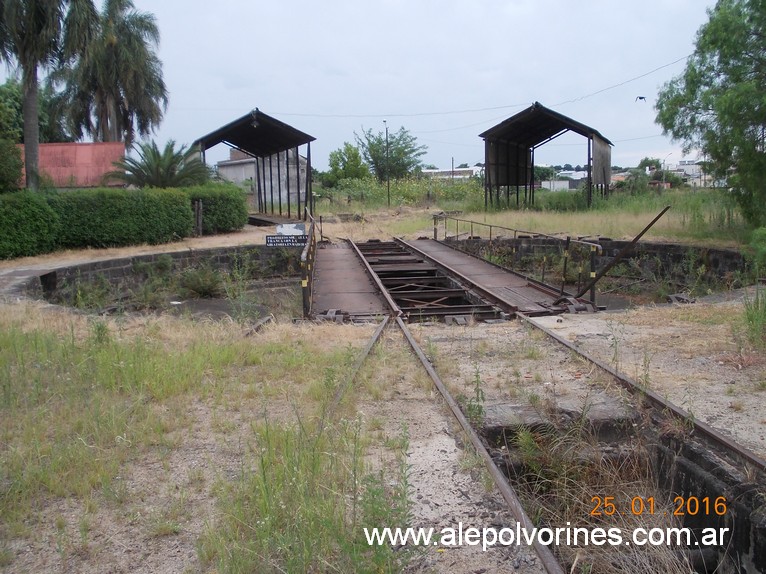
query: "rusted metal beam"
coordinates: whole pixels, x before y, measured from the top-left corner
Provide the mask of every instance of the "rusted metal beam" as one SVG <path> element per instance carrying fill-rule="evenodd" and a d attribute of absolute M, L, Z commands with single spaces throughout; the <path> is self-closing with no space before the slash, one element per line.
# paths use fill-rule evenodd
<path fill-rule="evenodd" d="M 632 241 L 621 249 L 613 259 L 597 273 L 595 277 L 575 295 L 575 298 L 580 298 L 586 293 L 620 261 L 631 251 L 633 247 L 648 230 L 672 207 L 666 206 L 638 235 L 634 237 Z"/>

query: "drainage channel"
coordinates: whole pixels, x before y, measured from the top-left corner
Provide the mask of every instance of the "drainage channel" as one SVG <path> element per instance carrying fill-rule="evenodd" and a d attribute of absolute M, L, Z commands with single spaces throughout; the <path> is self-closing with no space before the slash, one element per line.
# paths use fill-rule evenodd
<path fill-rule="evenodd" d="M 449 323 L 466 324 L 469 320 L 482 321 L 509 318 L 499 308 L 483 299 L 474 291 L 466 288 L 445 273 L 432 263 L 393 242 L 371 241 L 364 243 L 354 244 L 360 256 L 364 258 L 369 271 L 377 278 L 382 289 L 407 321 L 441 320 Z"/>

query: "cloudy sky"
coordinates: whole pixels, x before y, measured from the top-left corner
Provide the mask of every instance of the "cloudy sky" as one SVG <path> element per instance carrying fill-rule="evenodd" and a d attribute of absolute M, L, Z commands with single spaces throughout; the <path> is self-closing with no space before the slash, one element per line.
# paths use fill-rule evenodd
<path fill-rule="evenodd" d="M 478 134 L 536 101 L 596 129 L 613 142 L 613 165 L 634 166 L 646 155 L 673 163 L 682 158 L 680 147 L 661 135 L 653 107 L 660 85 L 682 72 L 686 57 L 692 53 L 695 36 L 715 0 L 584 0 L 576 3 L 570 0 L 293 0 L 288 2 L 255 0 L 133 0 L 138 9 L 155 13 L 162 36 L 159 52 L 171 98 L 164 122 L 154 136 L 161 144 L 171 138 L 185 145 L 256 108 L 318 138 L 311 146 L 314 166 L 326 170 L 328 154 L 365 129 L 383 132 L 385 119 L 391 131 L 403 126 L 429 148 L 423 161 L 447 169 L 454 157 L 455 164 L 483 162 L 483 146 Z M 570 134 L 537 150 L 537 164 L 586 163 L 587 147 L 584 139 Z M 221 144 L 208 153 L 209 160 L 225 159 L 229 150 Z"/>

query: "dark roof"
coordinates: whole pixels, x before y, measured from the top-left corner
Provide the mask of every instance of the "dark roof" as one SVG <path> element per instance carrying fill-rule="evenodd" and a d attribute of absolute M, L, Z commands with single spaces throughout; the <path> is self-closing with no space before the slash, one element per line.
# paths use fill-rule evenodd
<path fill-rule="evenodd" d="M 555 136 L 567 130 L 572 131 L 586 137 L 597 136 L 608 144 L 613 145 L 609 140 L 605 138 L 596 130 L 543 106 L 540 102 L 535 102 L 532 106 L 507 119 L 482 133 L 478 136 L 486 140 L 497 140 L 511 142 L 529 148 L 535 147 L 548 141 Z"/>
<path fill-rule="evenodd" d="M 221 143 L 240 149 L 257 157 L 265 157 L 306 144 L 316 139 L 256 109 L 242 117 L 195 141 L 193 145 L 199 145 L 202 151 Z"/>

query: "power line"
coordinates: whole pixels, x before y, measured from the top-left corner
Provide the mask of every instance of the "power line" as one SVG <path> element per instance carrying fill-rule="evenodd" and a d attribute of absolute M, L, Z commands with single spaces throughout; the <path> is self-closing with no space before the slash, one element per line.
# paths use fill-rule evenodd
<path fill-rule="evenodd" d="M 522 103 L 489 107 L 433 112 L 391 113 L 345 114 L 328 114 L 281 112 L 273 112 L 273 115 L 330 119 L 359 119 L 372 118 L 383 119 L 391 117 L 421 117 L 455 115 L 517 108 L 528 106 L 530 103 Z M 554 107 L 577 102 L 625 85 L 650 75 L 658 71 L 676 64 L 689 58 L 690 54 L 631 78 L 579 97 L 554 104 Z M 436 133 L 442 131 L 452 131 L 484 124 L 485 122 L 477 123 L 459 127 L 420 133 Z"/>
<path fill-rule="evenodd" d="M 527 103 L 521 104 L 512 104 L 500 106 L 459 110 L 435 112 L 398 113 L 393 113 L 383 114 L 379 113 L 371 114 L 320 114 L 272 112 L 274 115 L 319 118 L 354 119 L 376 118 L 381 119 L 392 117 L 420 117 L 433 116 L 452 115 L 490 111 L 513 108 L 524 107 Z"/>
<path fill-rule="evenodd" d="M 635 77 L 599 90 L 595 92 L 556 104 L 553 106 L 559 106 L 580 101 L 627 84 L 652 74 L 660 70 L 678 63 L 689 58 L 692 55 L 690 54 L 667 64 L 658 67 L 650 71 Z"/>

